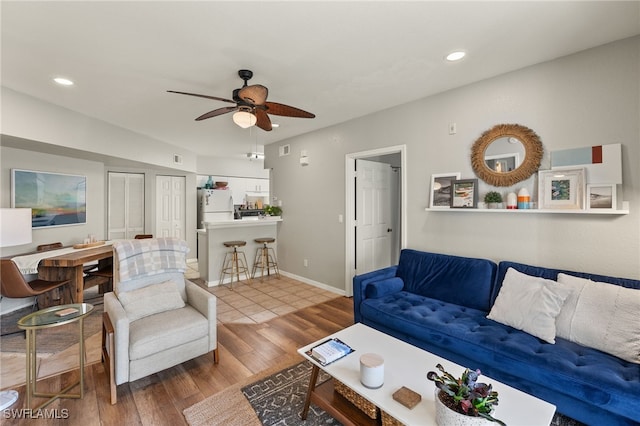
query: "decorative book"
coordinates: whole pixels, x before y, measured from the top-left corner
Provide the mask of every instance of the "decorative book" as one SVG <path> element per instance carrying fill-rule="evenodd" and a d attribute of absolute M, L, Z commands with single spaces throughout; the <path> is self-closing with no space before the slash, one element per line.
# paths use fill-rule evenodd
<path fill-rule="evenodd" d="M 313 358 L 323 366 L 325 366 L 345 356 L 354 351 L 349 345 L 336 338 L 331 338 L 314 347 L 305 353 Z"/>

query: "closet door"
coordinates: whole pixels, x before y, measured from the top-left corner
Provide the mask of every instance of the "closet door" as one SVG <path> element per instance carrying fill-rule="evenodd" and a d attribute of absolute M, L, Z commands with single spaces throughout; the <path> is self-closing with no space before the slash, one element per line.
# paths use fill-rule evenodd
<path fill-rule="evenodd" d="M 118 239 L 133 239 L 135 235 L 144 233 L 144 212 L 145 208 L 144 203 L 145 196 L 144 189 L 144 174 L 108 172 L 108 222 L 107 237 L 109 240 Z"/>
<path fill-rule="evenodd" d="M 172 237 L 185 239 L 185 235 L 186 221 L 185 217 L 186 207 L 186 178 L 179 176 L 156 176 L 156 230 L 155 235 L 158 237 Z"/>

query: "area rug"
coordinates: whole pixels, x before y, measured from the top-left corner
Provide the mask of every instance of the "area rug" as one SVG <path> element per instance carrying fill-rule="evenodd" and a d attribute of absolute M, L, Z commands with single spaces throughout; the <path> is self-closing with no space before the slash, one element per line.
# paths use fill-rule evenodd
<path fill-rule="evenodd" d="M 245 426 L 262 425 L 280 425 L 284 426 L 297 425 L 303 426 L 340 425 L 340 423 L 318 407 L 311 405 L 307 419 L 303 422 L 299 416 L 304 404 L 311 371 L 311 363 L 304 361 L 283 367 L 275 367 L 251 377 L 244 381 L 206 399 L 184 410 L 183 413 L 188 424 L 192 426 L 219 425 L 241 425 Z M 329 378 L 328 374 L 320 372 L 319 382 L 323 382 Z"/>
<path fill-rule="evenodd" d="M 312 404 L 307 419 L 303 422 L 299 416 L 304 404 L 312 366 L 307 360 L 282 369 L 274 373 L 264 372 L 249 379 L 255 380 L 247 385 L 235 385 L 188 408 L 183 411 L 187 423 L 192 426 L 219 425 L 267 425 L 298 426 L 341 425 L 338 421 L 334 419 L 321 409 Z M 560 414 L 556 414 L 552 421 L 551 426 L 583 426 L 583 424 Z M 321 372 L 320 382 L 327 380 L 329 376 Z"/>

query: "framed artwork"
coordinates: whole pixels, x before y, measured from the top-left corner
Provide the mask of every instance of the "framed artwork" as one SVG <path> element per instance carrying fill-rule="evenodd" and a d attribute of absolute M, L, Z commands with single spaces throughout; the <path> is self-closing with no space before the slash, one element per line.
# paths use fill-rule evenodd
<path fill-rule="evenodd" d="M 86 223 L 86 176 L 16 169 L 12 169 L 12 207 L 19 208 L 32 208 L 32 228 L 37 228 L 84 224 Z"/>
<path fill-rule="evenodd" d="M 584 168 L 574 168 L 572 169 L 558 169 L 543 171 L 539 171 L 538 194 L 539 209 L 584 209 L 585 176 L 585 172 Z"/>
<path fill-rule="evenodd" d="M 478 179 L 466 179 L 464 180 L 455 180 L 452 182 L 452 186 L 451 208 L 477 208 L 478 194 Z"/>
<path fill-rule="evenodd" d="M 431 174 L 431 188 L 429 204 L 429 208 L 449 208 L 451 203 L 451 185 L 454 180 L 460 179 L 460 172 L 454 172 L 450 173 Z"/>
<path fill-rule="evenodd" d="M 616 184 L 588 184 L 586 193 L 587 209 L 600 210 L 617 210 L 617 205 L 616 193 L 617 189 Z"/>

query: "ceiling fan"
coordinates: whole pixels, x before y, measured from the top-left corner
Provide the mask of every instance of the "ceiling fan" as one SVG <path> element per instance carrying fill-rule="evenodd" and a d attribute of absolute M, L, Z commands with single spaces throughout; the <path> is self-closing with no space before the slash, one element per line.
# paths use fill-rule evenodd
<path fill-rule="evenodd" d="M 175 91 L 170 90 L 167 92 L 199 97 L 231 103 L 236 105 L 218 108 L 199 116 L 194 120 L 199 121 L 209 118 L 214 117 L 235 111 L 233 118 L 234 122 L 241 127 L 246 128 L 256 125 L 260 128 L 266 131 L 272 131 L 272 125 L 268 114 L 291 117 L 302 118 L 314 118 L 315 115 L 306 111 L 290 106 L 278 103 L 266 101 L 268 95 L 268 91 L 267 87 L 258 84 L 249 86 L 246 82 L 252 78 L 253 72 L 249 70 L 239 70 L 238 74 L 244 82 L 242 88 L 236 89 L 233 92 L 232 100 L 213 96 Z"/>

